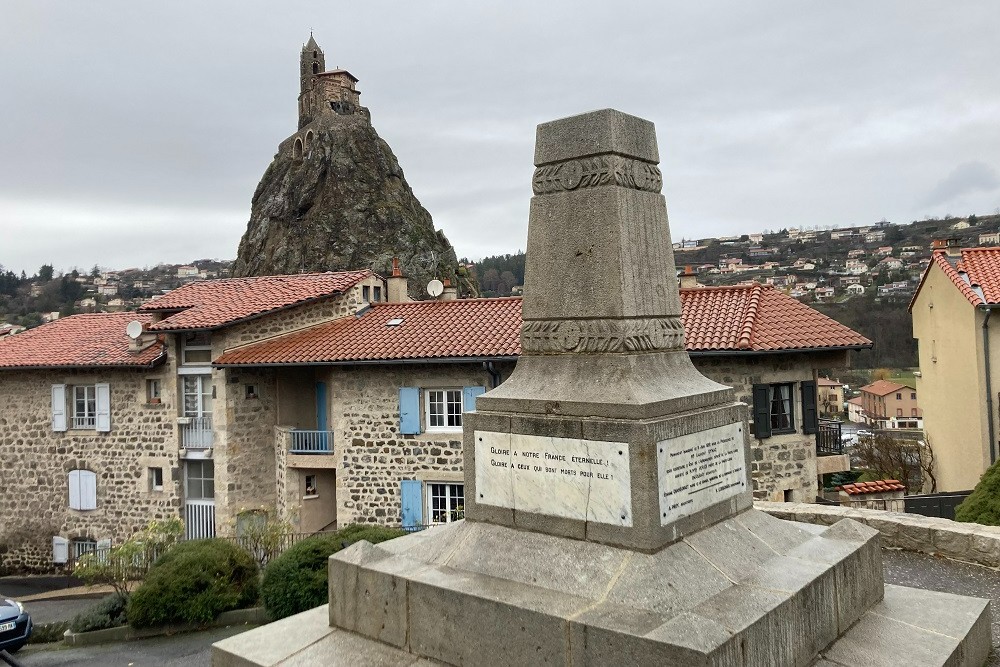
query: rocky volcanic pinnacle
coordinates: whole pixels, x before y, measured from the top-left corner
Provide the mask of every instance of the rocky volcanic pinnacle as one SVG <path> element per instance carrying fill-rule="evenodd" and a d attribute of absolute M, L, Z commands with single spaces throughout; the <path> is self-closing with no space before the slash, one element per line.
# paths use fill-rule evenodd
<path fill-rule="evenodd" d="M 456 281 L 456 254 L 442 231 L 435 231 L 431 217 L 414 195 L 390 147 L 371 126 L 368 110 L 360 106 L 323 114 L 283 142 L 253 195 L 251 216 L 232 269 L 235 277 L 371 268 L 387 276 L 392 257 L 398 256 L 409 279 L 411 296 L 422 298 L 425 283 L 434 277 Z"/>

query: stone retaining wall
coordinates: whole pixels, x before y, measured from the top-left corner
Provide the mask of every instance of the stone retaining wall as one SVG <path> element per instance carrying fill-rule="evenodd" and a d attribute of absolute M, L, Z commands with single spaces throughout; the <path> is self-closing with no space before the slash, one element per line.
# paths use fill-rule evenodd
<path fill-rule="evenodd" d="M 800 503 L 758 502 L 754 505 L 759 509 L 777 518 L 814 524 L 831 525 L 845 518 L 856 520 L 879 531 L 883 546 L 895 547 L 913 551 L 936 554 L 957 560 L 977 563 L 992 567 L 1000 567 L 1000 527 L 958 522 L 946 519 L 885 511 Z"/>

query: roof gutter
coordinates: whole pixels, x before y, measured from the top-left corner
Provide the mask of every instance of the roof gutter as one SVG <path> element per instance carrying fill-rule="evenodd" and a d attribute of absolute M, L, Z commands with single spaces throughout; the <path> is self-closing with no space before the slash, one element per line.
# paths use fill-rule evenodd
<path fill-rule="evenodd" d="M 229 363 L 225 364 L 213 363 L 213 368 L 257 368 L 282 367 L 333 366 L 382 365 L 413 364 L 462 363 L 484 363 L 500 361 L 516 361 L 519 355 L 508 355 L 510 356 L 472 357 L 456 357 L 366 360 L 324 361 L 284 362 L 260 363 Z"/>
<path fill-rule="evenodd" d="M 979 307 L 986 312 L 982 327 L 985 380 L 985 402 L 988 425 L 990 460 L 991 465 L 997 461 L 997 455 L 992 396 L 991 367 L 989 325 L 992 312 L 1000 305 L 994 304 Z"/>
<path fill-rule="evenodd" d="M 689 356 L 693 357 L 698 356 L 757 356 L 781 354 L 810 353 L 835 351 L 871 349 L 874 343 L 870 343 L 866 345 L 857 345 L 803 348 L 793 348 L 774 350 L 700 350 L 688 351 Z"/>

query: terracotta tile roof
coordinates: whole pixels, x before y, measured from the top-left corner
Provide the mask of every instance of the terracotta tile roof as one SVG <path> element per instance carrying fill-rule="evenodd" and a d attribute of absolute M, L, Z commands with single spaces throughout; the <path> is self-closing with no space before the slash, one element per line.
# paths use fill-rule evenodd
<path fill-rule="evenodd" d="M 840 381 L 822 376 L 818 378 L 817 383 L 818 386 L 822 386 L 839 387 L 843 385 Z"/>
<path fill-rule="evenodd" d="M 864 404 L 861 397 L 856 397 L 848 400 L 846 402 L 853 405 L 860 407 Z"/>
<path fill-rule="evenodd" d="M 219 365 L 321 363 L 360 361 L 386 361 L 407 359 L 515 356 L 520 355 L 521 298 L 376 304 L 359 317 L 348 317 L 227 352 L 214 362 Z M 696 288 L 681 290 L 682 318 L 687 334 L 687 350 L 693 352 L 741 352 L 870 347 L 868 339 L 775 289 L 757 284 L 722 288 Z M 404 321 L 394 328 L 385 324 L 396 317 Z"/>
<path fill-rule="evenodd" d="M 165 361 L 165 347 L 161 340 L 134 355 L 129 350 L 130 339 L 125 334 L 126 324 L 134 319 L 146 323 L 151 321 L 151 316 L 126 312 L 85 314 L 66 317 L 0 340 L 0 369 L 116 367 L 133 368 L 149 368 Z"/>
<path fill-rule="evenodd" d="M 892 479 L 888 480 L 880 480 L 868 482 L 861 482 L 839 486 L 835 488 L 850 495 L 859 495 L 877 493 L 883 493 L 899 491 L 905 491 L 906 487 L 897 480 Z"/>
<path fill-rule="evenodd" d="M 751 283 L 728 287 L 701 287 L 680 290 L 687 348 L 689 352 L 734 351 L 775 351 L 826 348 L 863 348 L 871 346 L 871 341 L 854 331 L 769 285 Z"/>
<path fill-rule="evenodd" d="M 880 396 L 884 396 L 905 389 L 912 392 L 914 388 L 898 383 L 886 380 L 878 380 L 860 388 L 862 392 L 868 393 Z"/>
<path fill-rule="evenodd" d="M 358 316 L 350 316 L 255 344 L 228 351 L 214 362 L 219 365 L 237 364 L 292 364 L 484 357 L 513 357 L 520 353 L 521 298 L 499 298 L 374 304 Z"/>
<path fill-rule="evenodd" d="M 909 305 L 910 311 L 929 273 L 935 267 L 941 270 L 951 281 L 965 298 L 974 306 L 1000 304 L 1000 246 L 986 248 L 966 248 L 961 250 L 961 257 L 949 258 L 945 250 L 934 251 L 930 262 L 924 272 Z"/>
<path fill-rule="evenodd" d="M 348 272 L 269 276 L 201 281 L 189 283 L 150 301 L 140 308 L 140 312 L 177 311 L 148 328 L 152 331 L 170 331 L 190 329 L 215 329 L 268 313 L 344 292 L 365 278 L 374 275 L 370 270 Z"/>

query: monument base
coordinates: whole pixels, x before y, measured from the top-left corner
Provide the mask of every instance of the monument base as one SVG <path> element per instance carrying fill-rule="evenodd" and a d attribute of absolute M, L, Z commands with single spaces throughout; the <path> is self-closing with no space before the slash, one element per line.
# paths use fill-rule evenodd
<path fill-rule="evenodd" d="M 988 601 L 883 585 L 878 532 L 848 519 L 829 527 L 787 523 L 751 509 L 689 536 L 653 554 L 466 520 L 378 545 L 359 543 L 331 558 L 329 616 L 315 610 L 220 642 L 214 646 L 213 665 L 381 664 L 532 665 L 538 664 L 711 665 L 982 665 L 991 649 Z"/>

